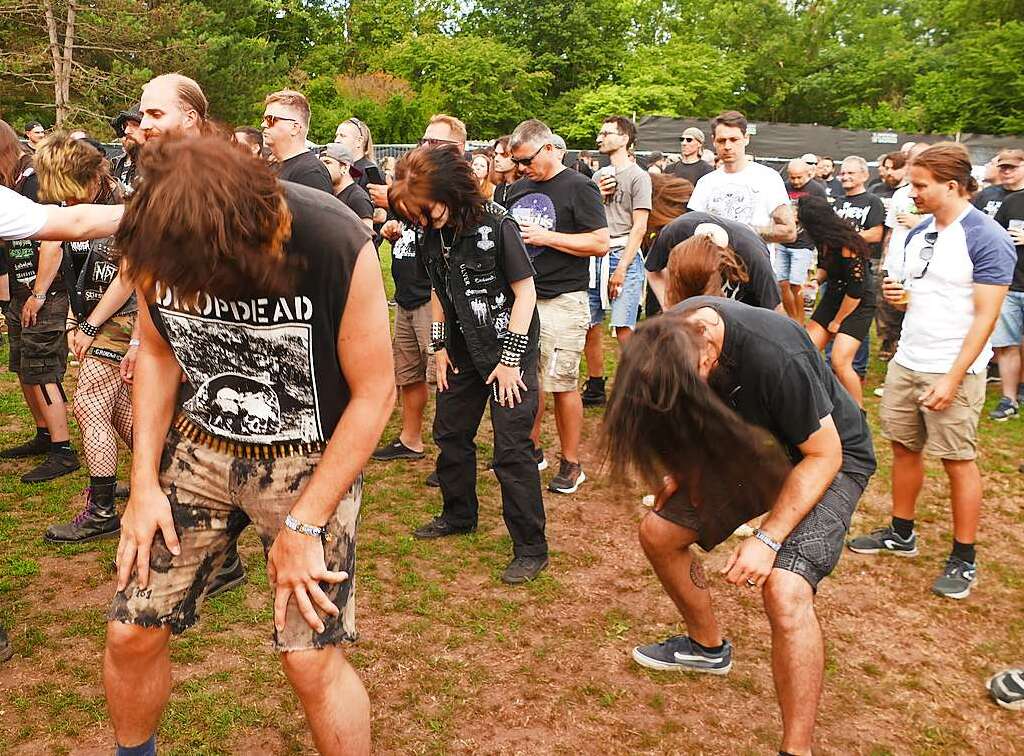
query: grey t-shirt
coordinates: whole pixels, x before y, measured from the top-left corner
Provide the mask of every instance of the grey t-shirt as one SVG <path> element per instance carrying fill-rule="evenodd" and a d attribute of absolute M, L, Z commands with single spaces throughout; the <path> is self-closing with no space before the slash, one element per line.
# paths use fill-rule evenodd
<path fill-rule="evenodd" d="M 632 214 L 634 210 L 650 210 L 652 206 L 652 183 L 649 173 L 635 163 L 631 163 L 617 170 L 612 166 L 607 166 L 594 173 L 594 181 L 599 182 L 600 178 L 614 172 L 618 185 L 613 197 L 604 200 L 610 236 L 614 238 L 629 235 L 633 225 Z"/>

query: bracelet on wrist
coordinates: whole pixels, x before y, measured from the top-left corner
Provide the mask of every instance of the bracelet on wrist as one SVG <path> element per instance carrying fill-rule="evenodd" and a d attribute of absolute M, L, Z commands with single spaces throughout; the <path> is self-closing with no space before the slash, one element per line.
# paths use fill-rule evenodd
<path fill-rule="evenodd" d="M 326 526 L 316 526 L 304 523 L 299 520 L 289 513 L 285 519 L 285 527 L 294 532 L 311 537 L 319 538 L 322 542 L 326 542 L 330 540 L 330 535 L 327 530 Z"/>
<path fill-rule="evenodd" d="M 431 323 L 431 350 L 435 353 L 446 348 L 447 334 L 446 322 L 438 322 L 436 321 Z"/>
<path fill-rule="evenodd" d="M 508 331 L 503 341 L 500 360 L 500 364 L 510 367 L 516 368 L 520 367 L 522 359 L 529 345 L 529 338 L 527 334 L 521 334 Z"/>
<path fill-rule="evenodd" d="M 129 340 L 129 348 L 133 347 L 138 348 L 141 344 L 141 342 L 138 338 L 134 338 Z"/>
<path fill-rule="evenodd" d="M 777 553 L 781 550 L 782 544 L 775 540 L 770 535 L 759 529 L 755 529 L 753 535 L 757 539 Z"/>
<path fill-rule="evenodd" d="M 78 325 L 79 330 L 87 336 L 91 338 L 95 338 L 98 335 L 100 328 L 92 324 L 87 319 L 81 321 Z"/>

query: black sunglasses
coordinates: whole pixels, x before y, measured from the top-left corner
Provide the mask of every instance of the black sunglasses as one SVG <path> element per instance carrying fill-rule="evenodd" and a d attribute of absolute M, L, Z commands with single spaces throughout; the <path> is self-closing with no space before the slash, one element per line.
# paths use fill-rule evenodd
<path fill-rule="evenodd" d="M 262 124 L 270 128 L 271 128 L 279 121 L 298 122 L 298 119 L 274 115 L 269 114 L 262 116 Z"/>
<path fill-rule="evenodd" d="M 540 146 L 529 158 L 519 158 L 511 157 L 511 161 L 518 166 L 530 166 L 532 162 L 547 145 L 548 147 L 548 142 Z"/>
<path fill-rule="evenodd" d="M 683 142 L 688 143 L 692 142 L 697 141 L 695 138 L 691 137 L 680 137 L 680 141 Z"/>
<path fill-rule="evenodd" d="M 926 245 L 921 250 L 919 254 L 919 259 L 926 262 L 920 274 L 912 277 L 913 280 L 922 279 L 927 272 L 930 262 L 934 255 L 934 246 L 937 240 L 938 232 L 926 232 L 924 238 Z"/>
<path fill-rule="evenodd" d="M 434 147 L 452 145 L 457 145 L 460 143 L 454 140 L 449 140 L 437 138 L 431 138 L 425 137 L 418 140 L 418 146 L 429 146 Z"/>

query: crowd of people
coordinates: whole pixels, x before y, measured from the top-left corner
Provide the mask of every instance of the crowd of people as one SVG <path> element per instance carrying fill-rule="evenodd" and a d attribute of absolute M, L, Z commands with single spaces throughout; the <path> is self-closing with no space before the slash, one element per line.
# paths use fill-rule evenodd
<path fill-rule="evenodd" d="M 710 550 L 742 532 L 724 570 L 726 582 L 761 593 L 772 632 L 772 665 L 783 726 L 779 754 L 810 754 L 824 671 L 824 639 L 813 607 L 817 587 L 844 553 L 918 555 L 914 521 L 926 454 L 940 458 L 950 482 L 953 542 L 931 590 L 942 598 L 965 599 L 976 583 L 982 481 L 976 458 L 987 371 L 994 354 L 1004 395 L 989 418 L 1006 421 L 1020 411 L 1024 278 L 1024 150 L 1000 151 L 979 193 L 968 152 L 959 143 L 911 144 L 879 158 L 876 184 L 863 157 L 800 156 L 779 172 L 752 160 L 744 115 L 730 110 L 713 119 L 710 136 L 687 127 L 676 159 L 637 156 L 635 123 L 610 113 L 596 134 L 597 162 L 588 153 L 566 166 L 566 143 L 542 121 L 528 119 L 484 149 L 467 153 L 467 127 L 454 115 L 434 115 L 416 149 L 378 166 L 369 127 L 355 116 L 338 124 L 334 142 L 311 151 L 309 101 L 296 90 L 268 94 L 260 129 L 216 123 L 198 82 L 170 73 L 145 85 L 139 103 L 111 120 L 124 150 L 112 163 L 89 136 L 27 124 L 25 149 L 0 121 L 0 233 L 7 241 L 1 280 L 13 371 L 36 425 L 35 436 L 0 453 L 2 459 L 39 458 L 22 482 L 43 483 L 79 469 L 66 418 L 71 403 L 90 479 L 80 514 L 44 533 L 55 545 L 119 537 L 103 681 L 119 754 L 151 754 L 170 688 L 169 636 L 197 623 L 202 600 L 246 581 L 237 538 L 251 524 L 264 546 L 274 606 L 274 643 L 322 753 L 368 753 L 370 700 L 341 647 L 356 638 L 354 573 L 363 466 L 425 458 L 425 410 L 435 397 L 432 439 L 440 452 L 425 485 L 440 487 L 442 510 L 412 536 L 430 540 L 473 532 L 479 520 L 477 434 L 487 408 L 495 436 L 491 461 L 514 554 L 500 578 L 511 586 L 531 581 L 549 566 L 542 475 L 550 463 L 540 435 L 550 393 L 559 450 L 547 491 L 568 496 L 585 484 L 584 407 L 606 406 L 602 434 L 613 474 L 657 491 L 639 529 L 639 542 L 687 631 L 632 650 L 643 667 L 725 675 L 734 651 L 713 613 L 709 582 L 691 544 Z M 848 537 L 852 515 L 877 466 L 862 391 L 873 322 L 887 367 L 880 408 L 881 434 L 893 449 L 891 520 L 870 533 Z M 993 699 L 1007 708 L 1024 708 L 1024 670 L 1008 670 L 987 682 Z M 394 314 L 390 318 L 378 255 L 389 242 Z M 130 485 L 117 485 L 119 439 L 132 455 Z M 399 433 L 378 446 L 397 395 L 401 414 Z M 618 369 L 607 383 L 604 330 L 613 333 Z M 63 391 L 69 356 L 79 365 L 72 400 Z"/>

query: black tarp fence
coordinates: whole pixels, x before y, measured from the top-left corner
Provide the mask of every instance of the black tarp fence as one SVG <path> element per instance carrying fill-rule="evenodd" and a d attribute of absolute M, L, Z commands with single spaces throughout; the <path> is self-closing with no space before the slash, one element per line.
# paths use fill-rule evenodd
<path fill-rule="evenodd" d="M 808 153 L 831 156 L 838 161 L 850 155 L 858 155 L 873 163 L 881 154 L 897 150 L 906 142 L 921 142 L 958 141 L 968 147 L 974 165 L 982 165 L 1004 148 L 1024 149 L 1024 135 L 1000 136 L 962 133 L 958 135 L 914 134 L 902 132 L 872 132 L 809 124 L 762 122 L 749 123 L 750 143 L 747 150 L 759 159 L 790 159 Z M 656 150 L 665 153 L 678 153 L 680 149 L 679 137 L 684 129 L 690 127 L 701 128 L 711 148 L 710 119 L 678 118 L 658 116 L 646 116 L 638 121 L 637 151 L 641 154 Z"/>

